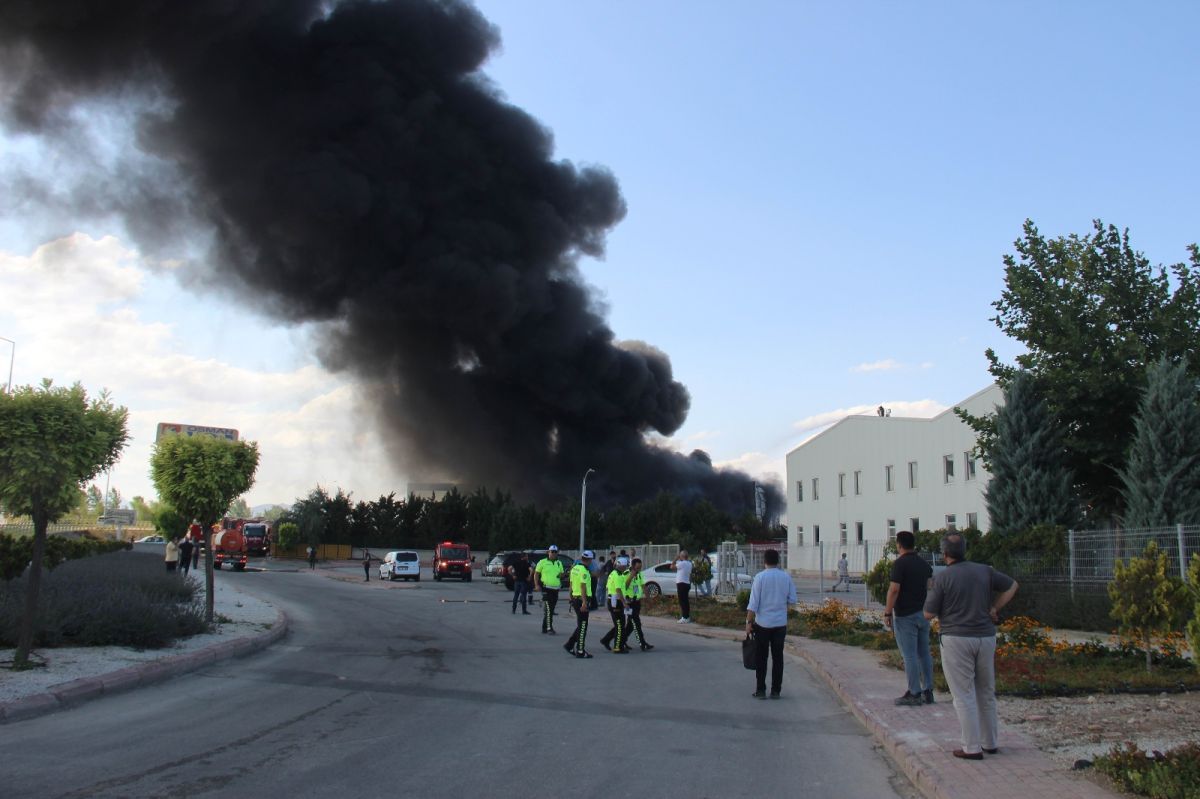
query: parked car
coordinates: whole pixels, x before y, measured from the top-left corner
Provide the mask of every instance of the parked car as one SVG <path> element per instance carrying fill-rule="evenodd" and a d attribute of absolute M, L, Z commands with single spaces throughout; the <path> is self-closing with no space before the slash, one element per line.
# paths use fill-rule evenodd
<path fill-rule="evenodd" d="M 149 544 L 158 543 L 165 544 L 165 540 L 162 536 L 154 535 L 149 535 L 135 540 L 134 543 L 139 543 L 144 544 L 151 543 Z"/>
<path fill-rule="evenodd" d="M 414 551 L 391 551 L 385 555 L 379 567 L 380 580 L 394 580 L 399 579 L 420 581 L 421 577 L 420 562 L 418 553 Z"/>
<path fill-rule="evenodd" d="M 676 591 L 675 584 L 675 571 L 673 561 L 665 561 L 642 570 L 645 582 L 644 589 L 647 597 L 655 597 L 665 592 L 672 596 Z M 751 587 L 753 580 L 752 576 L 747 573 L 735 573 L 736 590 L 747 589 Z M 718 575 L 714 568 L 713 579 L 715 590 Z"/>
<path fill-rule="evenodd" d="M 512 554 L 520 554 L 507 551 L 503 551 L 497 553 L 488 561 L 483 570 L 483 576 L 493 578 L 495 582 L 503 578 L 506 565 L 506 558 Z"/>

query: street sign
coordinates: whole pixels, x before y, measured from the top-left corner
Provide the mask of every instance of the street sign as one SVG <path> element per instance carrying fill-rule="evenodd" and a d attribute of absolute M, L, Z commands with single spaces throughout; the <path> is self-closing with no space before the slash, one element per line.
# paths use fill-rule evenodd
<path fill-rule="evenodd" d="M 234 441 L 238 441 L 238 430 L 232 429 L 174 423 L 159 423 L 157 427 L 156 442 L 168 436 L 205 436 Z"/>

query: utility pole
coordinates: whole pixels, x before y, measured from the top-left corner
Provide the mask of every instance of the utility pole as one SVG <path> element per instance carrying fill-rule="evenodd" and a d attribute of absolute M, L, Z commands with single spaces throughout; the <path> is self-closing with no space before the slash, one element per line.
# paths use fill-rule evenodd
<path fill-rule="evenodd" d="M 581 504 L 580 529 L 579 540 L 579 553 L 582 553 L 584 549 L 585 533 L 586 497 L 587 479 L 590 474 L 594 473 L 595 469 L 589 468 L 584 474 L 582 483 Z"/>

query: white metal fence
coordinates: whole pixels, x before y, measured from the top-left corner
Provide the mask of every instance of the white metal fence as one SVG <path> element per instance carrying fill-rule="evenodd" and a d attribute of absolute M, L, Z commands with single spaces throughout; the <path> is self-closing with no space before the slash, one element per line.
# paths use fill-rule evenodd
<path fill-rule="evenodd" d="M 1102 592 L 1113 578 L 1115 564 L 1143 554 L 1147 544 L 1153 541 L 1168 558 L 1168 573 L 1187 580 L 1187 569 L 1193 555 L 1200 554 L 1200 526 L 1178 525 L 1174 527 L 1143 529 L 1113 529 L 1069 532 L 1067 536 L 1067 551 L 1063 557 L 1049 557 L 1047 553 L 1027 552 L 1010 556 L 1010 570 L 1017 576 L 1031 577 L 1047 583 L 1061 583 L 1073 590 Z"/>

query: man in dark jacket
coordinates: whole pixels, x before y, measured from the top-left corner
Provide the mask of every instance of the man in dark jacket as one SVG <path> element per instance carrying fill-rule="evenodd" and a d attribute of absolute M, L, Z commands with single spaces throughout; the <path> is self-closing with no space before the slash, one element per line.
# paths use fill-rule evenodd
<path fill-rule="evenodd" d="M 531 570 L 528 560 L 528 554 L 522 552 L 512 565 L 514 592 L 512 602 L 512 612 L 514 615 L 519 601 L 523 615 L 530 615 L 527 606 L 529 591 L 529 581 Z"/>
<path fill-rule="evenodd" d="M 192 558 L 195 547 L 188 535 L 179 545 L 180 557 L 180 568 L 184 577 L 187 576 L 192 563 Z"/>

